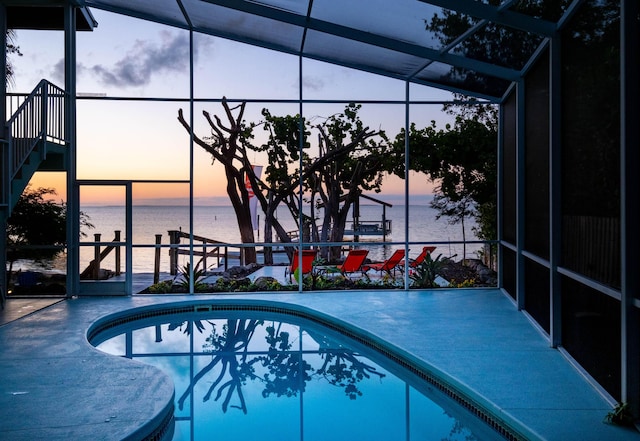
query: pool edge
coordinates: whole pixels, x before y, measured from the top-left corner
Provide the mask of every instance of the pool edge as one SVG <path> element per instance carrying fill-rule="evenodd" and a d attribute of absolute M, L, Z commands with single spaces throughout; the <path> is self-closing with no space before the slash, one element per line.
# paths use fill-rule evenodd
<path fill-rule="evenodd" d="M 93 322 L 87 330 L 86 337 L 89 342 L 110 329 L 127 323 L 152 317 L 184 313 L 199 313 L 211 311 L 240 310 L 276 313 L 298 317 L 312 321 L 340 333 L 381 354 L 433 386 L 485 423 L 489 427 L 508 440 L 534 440 L 543 438 L 517 419 L 467 385 L 422 359 L 358 326 L 312 308 L 280 300 L 248 299 L 192 299 L 133 307 L 104 315 Z"/>

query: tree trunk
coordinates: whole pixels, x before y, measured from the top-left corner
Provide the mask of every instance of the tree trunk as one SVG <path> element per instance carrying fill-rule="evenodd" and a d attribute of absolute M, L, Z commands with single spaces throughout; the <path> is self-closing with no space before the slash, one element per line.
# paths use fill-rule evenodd
<path fill-rule="evenodd" d="M 236 169 L 230 166 L 225 166 L 225 171 L 227 179 L 227 191 L 236 215 L 242 244 L 255 242 L 250 211 L 248 202 L 244 204 L 242 199 L 238 194 L 244 183 L 241 176 Z M 250 263 L 257 263 L 257 256 L 255 247 L 241 248 L 241 260 L 241 264 L 246 265 Z"/>
<path fill-rule="evenodd" d="M 265 246 L 263 248 L 264 257 L 264 261 L 265 265 L 271 265 L 274 263 L 273 258 L 273 247 L 265 245 L 272 243 L 273 239 L 273 229 L 272 222 L 273 216 L 265 216 L 264 229 L 264 242 Z M 269 205 L 271 205 L 273 199 L 273 195 L 270 191 L 268 197 L 269 201 Z"/>

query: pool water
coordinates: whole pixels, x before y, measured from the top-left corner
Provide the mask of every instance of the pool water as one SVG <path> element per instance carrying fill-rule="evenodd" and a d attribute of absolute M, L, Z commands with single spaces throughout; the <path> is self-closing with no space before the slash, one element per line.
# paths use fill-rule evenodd
<path fill-rule="evenodd" d="M 339 333 L 308 320 L 282 314 L 247 311 L 219 311 L 162 316 L 130 323 L 101 334 L 91 340 L 100 350 L 156 366 L 172 377 L 175 387 L 175 426 L 173 440 L 253 439 L 318 441 L 323 440 L 413 440 L 465 440 L 504 439 L 469 412 L 387 358 Z"/>

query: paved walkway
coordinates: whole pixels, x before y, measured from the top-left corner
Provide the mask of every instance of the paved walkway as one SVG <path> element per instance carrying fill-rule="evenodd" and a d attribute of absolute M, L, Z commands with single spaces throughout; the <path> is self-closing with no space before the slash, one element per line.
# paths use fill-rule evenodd
<path fill-rule="evenodd" d="M 604 424 L 603 419 L 612 406 L 569 364 L 559 351 L 549 348 L 548 343 L 506 296 L 496 289 L 480 290 L 392 291 L 357 291 L 228 295 L 96 297 L 67 300 L 0 327 L 0 376 L 3 380 L 0 389 L 0 440 L 85 440 L 107 440 L 136 439 L 136 431 L 149 422 L 156 425 L 174 398 L 171 381 L 153 367 L 100 353 L 86 342 L 88 327 L 101 317 L 131 308 L 170 303 L 252 300 L 287 305 L 335 317 L 348 327 L 355 327 L 389 343 L 402 352 L 437 371 L 445 372 L 466 392 L 493 407 L 494 412 L 511 421 L 527 427 L 528 438 L 554 440 L 640 440 L 639 432 Z"/>

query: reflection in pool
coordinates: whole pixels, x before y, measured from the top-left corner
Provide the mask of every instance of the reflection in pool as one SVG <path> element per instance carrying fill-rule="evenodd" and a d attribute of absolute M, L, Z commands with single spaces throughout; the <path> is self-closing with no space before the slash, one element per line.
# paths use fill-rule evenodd
<path fill-rule="evenodd" d="M 219 311 L 163 316 L 134 322 L 99 334 L 91 342 L 103 351 L 154 365 L 170 375 L 174 381 L 176 398 L 174 440 L 201 440 L 220 439 L 253 440 L 258 438 L 282 441 L 291 440 L 453 440 L 504 439 L 469 413 L 380 354 L 334 331 L 307 320 L 281 314 L 246 311 Z"/>

